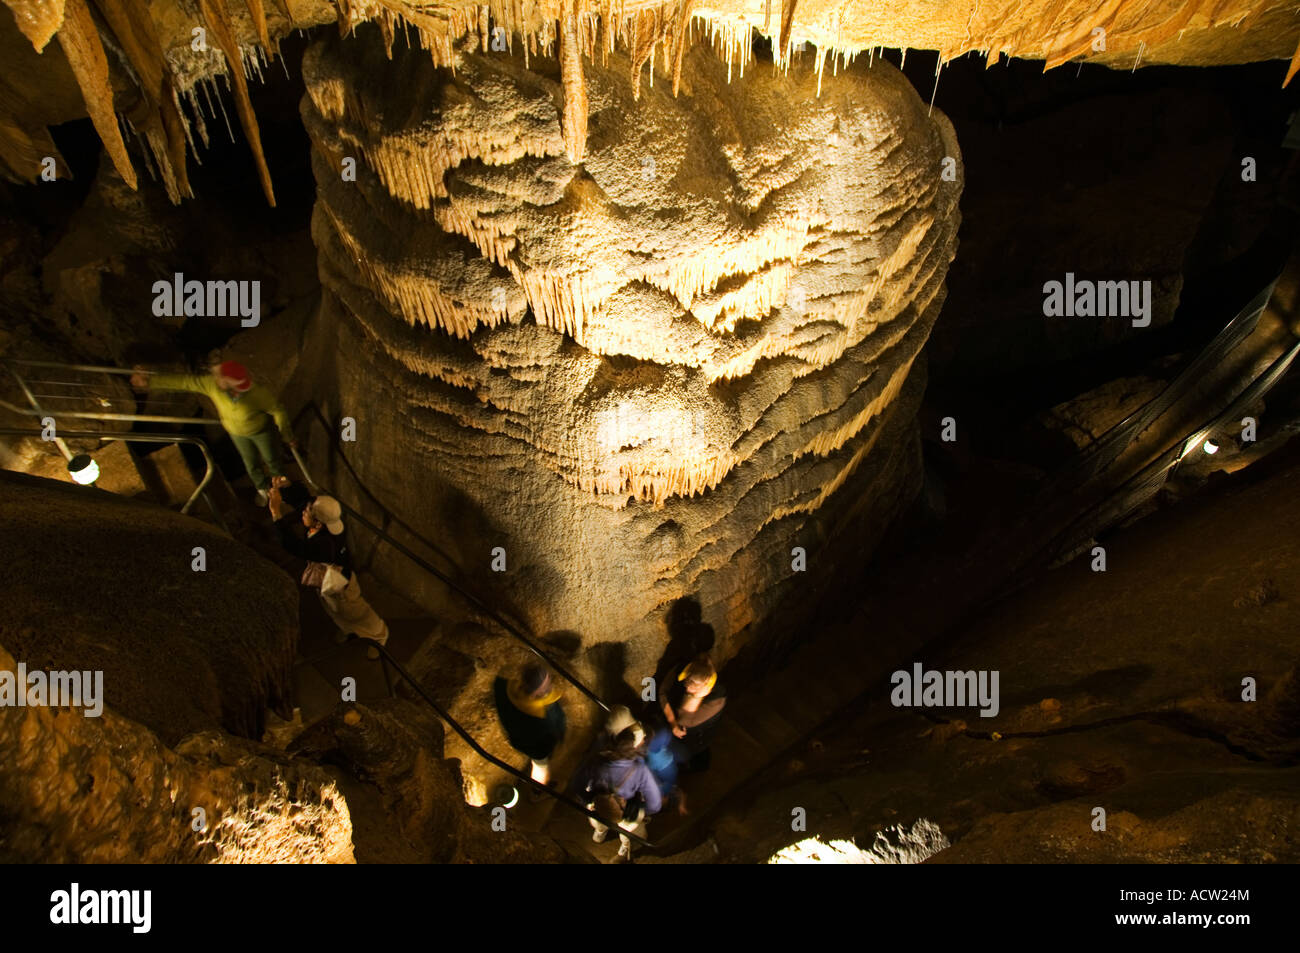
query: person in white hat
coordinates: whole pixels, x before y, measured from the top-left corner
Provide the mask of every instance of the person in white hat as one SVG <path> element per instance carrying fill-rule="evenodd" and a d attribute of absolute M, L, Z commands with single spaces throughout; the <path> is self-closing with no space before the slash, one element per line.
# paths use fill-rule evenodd
<path fill-rule="evenodd" d="M 282 545 L 288 552 L 311 563 L 337 566 L 342 574 L 348 577 L 352 576 L 352 560 L 343 522 L 341 505 L 333 497 L 322 495 L 308 501 L 302 509 L 301 520 L 306 532 L 295 531 L 293 524 L 294 509 L 285 500 L 282 494 L 287 491 L 288 479 L 280 478 L 273 481 L 269 506 Z"/>
<path fill-rule="evenodd" d="M 285 549 L 308 562 L 300 580 L 302 585 L 316 589 L 327 613 L 344 635 L 353 634 L 385 645 L 390 634 L 387 625 L 363 597 L 359 581 L 354 573 L 351 553 L 342 519 L 342 506 L 335 498 L 325 495 L 316 496 L 302 510 L 301 521 L 306 530 L 305 536 L 292 531 L 292 513 L 281 498 L 279 480 L 272 491 L 270 508 Z"/>
<path fill-rule="evenodd" d="M 315 498 L 303 511 L 303 524 L 311 531 L 322 524 L 332 537 L 343 537 L 344 529 L 341 506 L 337 500 L 330 496 L 322 495 Z"/>

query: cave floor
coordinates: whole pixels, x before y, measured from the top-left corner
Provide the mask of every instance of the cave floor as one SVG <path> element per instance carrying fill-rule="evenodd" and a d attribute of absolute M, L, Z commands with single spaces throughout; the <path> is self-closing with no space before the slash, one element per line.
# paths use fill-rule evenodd
<path fill-rule="evenodd" d="M 1300 655 L 1300 448 L 1293 443 L 1264 464 L 1225 478 L 1212 490 L 1107 536 L 1108 571 L 1093 572 L 1086 557 L 1052 572 L 960 627 L 944 645 L 882 639 L 869 617 L 837 634 L 841 642 L 871 632 L 871 661 L 858 672 L 871 689 L 834 719 L 792 745 L 711 821 L 722 860 L 759 862 L 803 837 L 854 839 L 864 848 L 886 826 L 929 817 L 956 843 L 936 859 L 947 861 L 1271 862 L 1300 860 L 1300 694 L 1295 666 Z M 889 670 L 915 661 L 938 670 L 999 671 L 1002 710 L 990 719 L 973 710 L 907 709 L 890 706 Z M 785 672 L 735 706 L 733 717 L 752 704 L 784 709 L 787 695 L 808 683 Z M 1110 817 L 1109 836 L 1091 830 L 1093 808 L 1102 806 Z M 807 833 L 790 830 L 795 806 L 807 810 Z M 1242 701 L 1242 679 L 1255 678 L 1259 701 Z M 841 666 L 859 667 L 846 651 Z"/>

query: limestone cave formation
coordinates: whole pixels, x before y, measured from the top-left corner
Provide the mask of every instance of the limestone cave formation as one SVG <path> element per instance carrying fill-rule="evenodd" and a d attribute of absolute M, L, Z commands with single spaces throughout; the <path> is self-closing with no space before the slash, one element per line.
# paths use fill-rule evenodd
<path fill-rule="evenodd" d="M 8 864 L 345 863 L 1294 863 L 1300 860 L 1300 496 L 1300 304 L 1299 17 L 1281 0 L 852 3 L 845 0 L 448 3 L 444 0 L 4 0 L 0 14 L 0 792 L 0 859 Z"/>

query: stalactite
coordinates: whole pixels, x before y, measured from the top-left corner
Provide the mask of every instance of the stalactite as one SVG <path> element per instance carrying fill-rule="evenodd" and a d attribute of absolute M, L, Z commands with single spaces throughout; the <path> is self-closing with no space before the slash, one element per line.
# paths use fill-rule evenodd
<path fill-rule="evenodd" d="M 203 19 L 226 57 L 229 75 L 234 84 L 237 113 L 253 154 L 262 188 L 268 204 L 273 208 L 276 204 L 270 175 L 261 143 L 260 132 L 255 114 L 252 108 L 239 47 L 234 34 L 232 21 L 225 0 L 198 0 Z"/>
<path fill-rule="evenodd" d="M 661 37 L 665 29 L 659 9 L 637 11 L 627 20 L 628 26 L 627 40 L 634 101 L 640 97 L 640 74 L 655 45 Z"/>
<path fill-rule="evenodd" d="M 63 25 L 58 32 L 60 43 L 80 88 L 90 117 L 117 171 L 133 190 L 137 188 L 137 179 L 116 121 L 111 83 L 105 52 L 91 13 L 84 0 L 65 0 Z"/>
<path fill-rule="evenodd" d="M 201 163 L 200 152 L 194 141 L 193 133 L 195 125 L 204 148 L 208 147 L 208 136 L 205 122 L 194 89 L 192 88 L 183 94 L 190 107 L 191 116 L 186 117 L 182 108 L 182 123 L 189 146 L 190 151 L 194 153 L 197 162 Z"/>
<path fill-rule="evenodd" d="M 797 0 L 782 0 L 781 19 L 779 41 L 779 57 L 776 62 L 783 62 L 788 65 L 790 54 L 791 36 Z"/>
<path fill-rule="evenodd" d="M 560 52 L 563 93 L 562 130 L 566 151 L 570 162 L 580 165 L 585 155 L 589 106 L 583 69 L 581 48 L 578 39 L 578 0 L 568 0 L 561 26 Z"/>
<path fill-rule="evenodd" d="M 377 18 L 384 42 L 386 56 L 391 62 L 393 45 L 395 38 L 395 24 L 393 15 L 386 7 L 381 9 L 380 14 Z"/>
<path fill-rule="evenodd" d="M 209 105 L 215 118 L 215 113 L 219 110 L 224 123 L 227 129 L 229 141 L 233 143 L 235 140 L 233 134 L 233 128 L 229 120 L 228 114 L 224 106 L 224 101 L 222 98 L 220 86 L 215 81 L 211 83 L 211 93 L 209 94 L 205 87 L 205 96 L 209 101 Z M 212 107 L 211 103 L 214 98 L 216 102 L 216 108 Z"/>
<path fill-rule="evenodd" d="M 622 463 L 615 470 L 608 472 L 587 472 L 584 468 L 592 464 L 579 461 L 573 482 L 584 492 L 610 497 L 615 500 L 615 508 L 622 508 L 629 498 L 648 503 L 661 510 L 670 497 L 692 497 L 714 489 L 741 460 L 727 451 L 687 457 L 668 448 L 658 448 L 663 462 L 653 461 Z"/>
<path fill-rule="evenodd" d="M 509 50 L 518 31 L 526 63 L 537 54 L 554 55 L 558 22 L 574 17 L 579 55 L 594 58 L 598 46 L 602 63 L 617 46 L 626 48 L 635 77 L 649 59 L 651 87 L 663 42 L 663 70 L 672 72 L 674 96 L 680 91 L 682 57 L 693 33 L 694 0 L 668 0 L 630 5 L 623 0 L 490 0 L 485 4 L 445 8 L 417 5 L 405 0 L 334 0 L 341 35 L 367 20 L 376 20 L 390 58 L 397 25 L 416 27 L 416 39 L 437 66 L 456 70 L 455 43 L 472 32 L 486 51 L 494 25 L 504 31 Z M 972 3 L 960 34 L 930 42 L 944 62 L 972 51 L 983 51 L 989 67 L 1002 55 L 1043 57 L 1047 68 L 1092 55 L 1093 29 L 1105 28 L 1108 55 L 1134 50 L 1133 69 L 1152 57 L 1152 50 L 1192 30 L 1202 32 L 1224 24 L 1244 33 L 1276 8 L 1255 0 L 1190 0 L 1167 12 L 1159 3 L 1135 9 L 1132 0 L 1107 0 L 1086 9 L 1078 0 L 1063 0 L 1045 7 Z M 111 26 L 159 117 L 156 127 L 137 114 L 133 118 L 174 199 L 190 192 L 175 144 L 191 136 L 176 133 L 179 111 L 170 109 L 152 69 L 140 75 L 140 64 L 163 58 L 160 46 L 133 46 L 132 30 Z M 867 50 L 872 65 L 880 49 L 854 25 L 856 15 L 839 10 L 799 12 L 803 34 L 818 39 L 815 66 L 819 82 L 828 56 L 834 74 L 860 50 Z M 770 0 L 748 12 L 707 11 L 703 21 L 709 39 L 729 68 L 743 77 L 751 54 L 749 32 L 756 27 L 769 37 L 774 26 Z M 38 51 L 65 25 L 64 0 L 3 0 L 14 12 L 16 24 Z M 201 0 L 200 6 L 222 50 L 229 54 L 238 41 L 225 0 Z M 257 61 L 246 60 L 254 74 L 264 63 L 262 51 L 276 52 L 278 37 L 271 33 L 264 0 L 244 0 L 257 38 Z M 782 0 L 773 55 L 778 70 L 789 71 L 797 0 Z M 105 147 L 121 170 L 128 156 L 104 113 L 107 84 L 101 81 L 88 112 L 108 137 Z M 112 9 L 128 9 L 134 24 L 147 34 L 152 28 L 148 5 L 139 0 L 91 0 L 109 22 Z M 240 116 L 256 155 L 260 153 L 255 118 L 237 79 L 234 90 Z M 291 0 L 275 0 L 293 26 L 302 27 L 312 15 Z M 69 42 L 90 41 L 85 22 L 70 27 Z M 887 39 L 902 49 L 902 65 L 913 36 L 894 33 Z M 1294 48 L 1283 85 L 1288 85 L 1300 65 L 1300 48 Z M 258 157 L 259 174 L 269 201 L 273 200 L 264 158 Z M 97 69 L 94 49 L 88 45 L 81 71 Z M 29 129 L 11 142 L 30 141 L 34 130 Z M 13 145 L 7 163 L 12 168 L 20 145 Z M 79 75 L 84 89 L 96 81 Z M 187 90 L 196 80 L 186 76 L 183 84 Z"/>
<path fill-rule="evenodd" d="M 245 0 L 248 10 L 259 39 L 264 49 L 278 51 L 278 46 L 274 44 L 269 34 L 263 0 Z"/>
<path fill-rule="evenodd" d="M 183 197 L 192 195 L 186 167 L 186 140 L 183 119 L 176 104 L 174 78 L 163 52 L 162 45 L 144 0 L 94 0 L 96 6 L 134 70 L 142 98 L 140 114 L 132 122 L 147 144 L 170 199 L 177 203 Z"/>
<path fill-rule="evenodd" d="M 32 44 L 37 53 L 42 52 L 49 41 L 61 27 L 65 18 L 65 0 L 5 0 L 6 5 L 12 10 L 17 27 Z"/>
<path fill-rule="evenodd" d="M 818 433 L 800 450 L 794 454 L 796 460 L 805 455 L 827 456 L 839 449 L 860 432 L 875 417 L 894 402 L 911 369 L 911 362 L 899 366 L 877 396 L 857 413 L 838 427 Z"/>
<path fill-rule="evenodd" d="M 689 302 L 691 313 L 713 330 L 733 332 L 737 321 L 765 317 L 771 309 L 783 303 L 795 270 L 794 262 L 787 260 L 768 263 L 747 279 L 739 288 L 695 299 Z"/>
<path fill-rule="evenodd" d="M 188 178 L 187 157 L 187 143 L 192 147 L 189 135 L 188 125 L 181 110 L 173 78 L 169 75 L 166 77 L 161 104 L 161 114 L 167 157 L 167 165 L 176 182 L 176 190 L 180 196 L 189 197 L 194 194 Z"/>

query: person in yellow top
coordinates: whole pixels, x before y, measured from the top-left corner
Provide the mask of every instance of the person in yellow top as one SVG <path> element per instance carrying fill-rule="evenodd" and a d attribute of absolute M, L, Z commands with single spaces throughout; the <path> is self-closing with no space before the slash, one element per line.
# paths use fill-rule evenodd
<path fill-rule="evenodd" d="M 275 395 L 267 388 L 253 382 L 250 373 L 241 363 L 229 361 L 212 368 L 211 375 L 153 373 L 137 367 L 130 384 L 138 390 L 179 390 L 202 394 L 212 401 L 222 425 L 232 440 L 258 493 L 258 505 L 266 505 L 271 478 L 284 475 L 280 451 L 273 431 L 277 428 L 289 447 L 297 447 L 287 413 Z"/>

